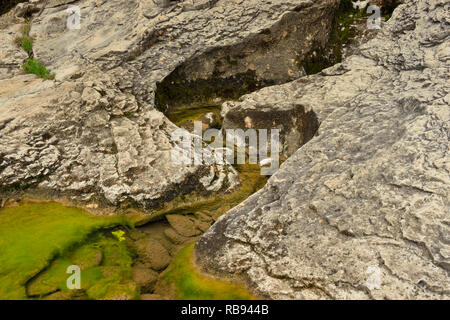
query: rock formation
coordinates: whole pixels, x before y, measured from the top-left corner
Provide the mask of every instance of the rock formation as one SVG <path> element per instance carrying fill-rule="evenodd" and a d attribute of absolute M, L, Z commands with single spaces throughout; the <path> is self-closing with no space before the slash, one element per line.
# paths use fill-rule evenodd
<path fill-rule="evenodd" d="M 113 0 L 109 1 L 84 0 L 75 2 L 67 0 L 33 0 L 18 6 L 0 18 L 0 35 L 2 39 L 0 55 L 0 176 L 1 194 L 25 189 L 39 193 L 48 192 L 51 196 L 68 195 L 75 200 L 105 201 L 115 205 L 128 201 L 148 208 L 196 188 L 201 178 L 210 175 L 209 167 L 171 164 L 170 151 L 173 146 L 170 135 L 176 128 L 162 113 L 155 109 L 155 93 L 160 83 L 173 72 L 190 75 L 185 80 L 195 86 L 195 80 L 215 77 L 236 82 L 242 74 L 251 74 L 256 83 L 279 83 L 294 79 L 304 73 L 295 67 L 295 59 L 303 51 L 326 42 L 337 0 L 311 1 L 307 0 L 271 1 L 262 0 L 176 1 Z M 34 37 L 33 56 L 57 75 L 55 80 L 44 80 L 22 73 L 21 65 L 27 57 L 26 53 L 13 42 L 28 15 L 32 19 L 30 36 Z M 67 27 L 68 11 L 70 5 L 76 5 L 81 9 L 80 29 Z M 233 175 L 234 171 L 216 168 L 216 176 Z M 223 61 L 231 61 L 233 68 L 224 72 Z M 266 56 L 274 56 L 273 60 L 267 61 Z"/>
<path fill-rule="evenodd" d="M 149 209 L 195 190 L 205 193 L 227 188 L 236 181 L 236 171 L 230 166 L 182 165 L 171 162 L 172 132 L 178 128 L 162 113 L 175 106 L 237 98 L 223 105 L 224 128 L 278 126 L 282 131 L 283 154 L 289 157 L 264 188 L 217 220 L 196 245 L 196 261 L 205 271 L 224 277 L 245 280 L 256 295 L 273 299 L 450 298 L 449 278 L 450 266 L 450 159 L 449 155 L 450 91 L 449 1 L 442 0 L 404 0 L 372 40 L 348 51 L 349 56 L 341 63 L 309 77 L 299 60 L 326 48 L 339 0 L 28 0 L 10 0 L 8 5 L 22 2 L 0 18 L 0 207 L 11 198 L 36 194 L 52 199 L 62 197 L 94 204 L 139 206 Z M 133 278 L 148 294 L 153 291 L 157 275 L 175 255 L 157 240 L 136 238 L 136 251 L 141 254 Z M 168 214 L 168 227 L 158 233 L 175 248 L 205 232 L 214 217 L 196 218 L 192 215 Z M 57 77 L 46 81 L 23 72 L 22 65 L 29 56 L 39 60 Z M 29 19 L 33 44 L 32 52 L 26 52 L 15 42 Z M 80 26 L 68 23 L 68 18 L 79 19 L 72 11 L 80 9 Z M 376 1 L 393 7 L 397 1 Z"/>
<path fill-rule="evenodd" d="M 343 62 L 314 75 L 302 78 L 286 84 L 269 87 L 243 97 L 240 102 L 233 103 L 231 112 L 242 115 L 259 112 L 301 109 L 315 114 L 320 124 L 316 136 L 292 155 L 270 179 L 265 187 L 220 218 L 196 245 L 197 263 L 207 271 L 225 277 L 239 277 L 246 280 L 255 293 L 273 299 L 413 299 L 450 298 L 450 159 L 449 155 L 450 113 L 450 83 L 448 78 L 450 65 L 450 4 L 444 0 L 408 0 L 399 6 L 374 39 L 361 46 L 358 51 Z"/>

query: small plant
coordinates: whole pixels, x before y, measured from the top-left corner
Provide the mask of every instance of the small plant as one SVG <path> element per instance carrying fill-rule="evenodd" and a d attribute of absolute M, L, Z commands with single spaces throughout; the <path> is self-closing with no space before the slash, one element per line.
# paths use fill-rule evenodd
<path fill-rule="evenodd" d="M 29 34 L 31 27 L 31 21 L 27 21 L 27 23 L 23 26 L 22 31 L 22 35 L 17 37 L 16 38 L 15 40 L 17 45 L 21 47 L 30 55 L 32 54 L 33 44 L 33 39 Z"/>
<path fill-rule="evenodd" d="M 17 45 L 23 48 L 29 55 L 32 53 L 33 45 L 33 38 L 31 37 L 27 34 L 23 34 L 20 36 L 16 37 L 15 41 Z"/>
<path fill-rule="evenodd" d="M 125 240 L 124 234 L 126 233 L 122 230 L 117 230 L 119 231 L 113 231 L 112 234 L 115 238 L 116 237 L 119 242 L 121 242 Z"/>
<path fill-rule="evenodd" d="M 34 74 L 41 78 L 46 79 L 55 79 L 55 74 L 49 72 L 45 66 L 41 64 L 38 60 L 33 58 L 33 38 L 29 35 L 31 28 L 31 20 L 27 20 L 26 24 L 23 27 L 21 36 L 16 37 L 15 41 L 17 45 L 23 48 L 27 52 L 29 57 L 26 61 L 22 66 L 24 70 L 28 73 Z"/>
<path fill-rule="evenodd" d="M 31 37 L 27 36 L 22 36 L 19 41 L 21 42 L 21 45 L 24 50 L 28 53 L 32 52 L 33 44 L 33 39 Z"/>
<path fill-rule="evenodd" d="M 24 70 L 28 73 L 34 74 L 41 78 L 45 79 L 49 79 L 51 80 L 55 78 L 55 73 L 50 73 L 44 65 L 40 64 L 39 60 L 32 58 L 28 58 L 24 64 L 22 66 Z"/>

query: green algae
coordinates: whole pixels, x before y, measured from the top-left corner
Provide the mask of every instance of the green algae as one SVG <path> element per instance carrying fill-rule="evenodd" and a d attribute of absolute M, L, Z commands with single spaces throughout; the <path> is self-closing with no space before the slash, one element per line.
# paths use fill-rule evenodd
<path fill-rule="evenodd" d="M 132 281 L 132 272 L 133 256 L 130 252 L 125 243 L 111 237 L 108 237 L 102 234 L 97 234 L 84 244 L 72 253 L 68 253 L 58 258 L 51 263 L 50 267 L 45 270 L 28 285 L 28 294 L 35 297 L 41 298 L 52 292 L 60 292 L 65 294 L 69 298 L 75 295 L 84 295 L 86 299 L 112 299 L 116 298 L 131 299 L 136 299 L 139 295 L 139 289 L 136 284 Z M 67 268 L 72 265 L 80 266 L 81 270 L 81 290 L 69 290 L 66 283 L 68 276 L 66 272 Z"/>
<path fill-rule="evenodd" d="M 331 31 L 327 46 L 322 48 L 319 44 L 313 45 L 313 49 L 308 52 L 301 58 L 297 58 L 296 62 L 297 68 L 304 68 L 307 75 L 315 74 L 342 61 L 343 49 L 345 45 L 347 45 L 356 34 L 354 28 L 351 27 L 360 19 L 369 16 L 365 10 L 354 9 L 351 0 L 342 0 L 335 14 Z"/>
<path fill-rule="evenodd" d="M 175 291 L 175 298 L 179 300 L 254 300 L 258 297 L 251 295 L 245 287 L 239 283 L 221 280 L 215 278 L 201 273 L 195 266 L 193 257 L 194 249 L 194 242 L 180 251 L 172 261 L 167 270 L 161 275 L 161 281 L 165 282 L 166 289 L 169 291 L 173 288 Z"/>
<path fill-rule="evenodd" d="M 74 299 L 78 298 L 89 299 L 136 299 L 139 295 L 139 289 L 132 280 L 132 267 L 134 256 L 133 252 L 127 248 L 126 241 L 121 241 L 110 231 L 101 231 L 120 226 L 144 225 L 144 220 L 135 221 L 123 216 L 101 217 L 93 216 L 78 208 L 68 207 L 52 202 L 23 202 L 18 206 L 0 209 L 0 299 L 62 299 Z M 199 212 L 217 218 L 258 190 L 266 183 L 268 177 L 260 175 L 260 168 L 256 165 L 235 165 L 241 184 L 234 192 L 216 195 L 204 196 L 196 194 L 181 196 L 170 202 L 165 209 L 156 211 L 151 220 L 175 213 L 184 214 Z M 66 271 L 69 265 L 77 265 L 81 267 L 81 290 L 68 290 L 66 283 L 69 276 Z M 209 289 L 206 280 L 204 290 L 198 291 L 198 298 L 202 292 L 206 294 L 203 298 L 210 299 Z M 179 290 L 186 291 L 186 281 Z M 97 261 L 100 253 L 101 259 Z"/>
<path fill-rule="evenodd" d="M 167 118 L 171 121 L 178 126 L 180 126 L 187 121 L 191 121 L 200 120 L 202 116 L 206 114 L 211 112 L 215 114 L 220 119 L 220 105 L 211 105 L 209 106 L 198 106 L 194 107 L 182 106 L 178 106 L 171 108 L 166 114 Z"/>
<path fill-rule="evenodd" d="M 120 225 L 129 225 L 130 223 L 124 216 L 102 217 L 92 216 L 80 208 L 69 207 L 53 202 L 24 202 L 16 206 L 0 209 L 0 299 L 27 299 L 26 286 L 28 281 L 50 265 L 52 261 L 60 257 L 65 259 L 70 251 L 74 248 L 87 241 L 90 235 L 100 230 Z M 64 278 L 70 276 L 64 271 Z"/>

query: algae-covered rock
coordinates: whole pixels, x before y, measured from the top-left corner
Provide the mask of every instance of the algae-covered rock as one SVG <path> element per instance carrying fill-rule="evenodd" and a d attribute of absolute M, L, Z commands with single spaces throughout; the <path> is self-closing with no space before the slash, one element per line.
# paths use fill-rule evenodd
<path fill-rule="evenodd" d="M 181 244 L 189 240 L 189 237 L 187 237 L 183 236 L 176 231 L 172 228 L 166 228 L 164 232 L 165 235 L 169 240 L 170 241 L 175 244 Z"/>
<path fill-rule="evenodd" d="M 140 287 L 140 291 L 141 293 L 145 293 L 152 292 L 153 289 L 157 281 L 159 274 L 151 269 L 144 266 L 138 266 L 140 265 L 133 267 L 133 279 Z"/>
<path fill-rule="evenodd" d="M 78 249 L 72 254 L 71 259 L 74 264 L 75 265 L 79 266 L 81 270 L 87 269 L 87 268 L 100 265 L 101 261 L 102 263 L 103 254 L 101 249 L 90 246 L 83 246 Z"/>
<path fill-rule="evenodd" d="M 138 255 L 141 262 L 150 266 L 153 270 L 158 271 L 162 270 L 169 264 L 171 260 L 170 255 L 166 248 L 162 246 L 159 242 L 153 239 L 143 239 L 136 243 Z"/>
<path fill-rule="evenodd" d="M 104 300 L 134 300 L 138 299 L 139 295 L 139 289 L 136 283 L 132 281 L 128 281 L 128 282 L 120 284 L 108 285 L 105 295 L 101 298 Z"/>
<path fill-rule="evenodd" d="M 155 294 L 143 294 L 140 296 L 140 300 L 165 300 L 161 295 Z"/>

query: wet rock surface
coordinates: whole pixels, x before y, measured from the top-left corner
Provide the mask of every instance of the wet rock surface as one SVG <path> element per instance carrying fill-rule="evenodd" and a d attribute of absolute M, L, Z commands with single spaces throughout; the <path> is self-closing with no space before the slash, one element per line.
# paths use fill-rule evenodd
<path fill-rule="evenodd" d="M 399 6 L 374 39 L 363 45 L 342 63 L 314 75 L 279 86 L 268 87 L 247 96 L 233 106 L 241 110 L 283 106 L 312 108 L 320 123 L 319 134 L 293 154 L 270 179 L 265 187 L 220 218 L 205 234 L 196 245 L 197 263 L 207 271 L 221 276 L 242 275 L 257 294 L 275 299 L 446 299 L 450 298 L 449 275 L 450 164 L 449 159 L 450 88 L 448 78 L 449 60 L 449 5 L 447 1 L 433 0 L 416 1 L 410 0 Z"/>
<path fill-rule="evenodd" d="M 26 56 L 13 42 L 25 20 L 13 10 L 0 18 L 0 33 L 3 39 L 0 67 L 0 193 L 14 194 L 27 187 L 27 192 L 48 193 L 51 199 L 62 194 L 76 201 L 90 201 L 116 205 L 127 202 L 149 209 L 170 200 L 174 195 L 188 193 L 197 186 L 200 179 L 210 174 L 209 167 L 173 164 L 170 159 L 170 150 L 174 147 L 169 135 L 177 128 L 160 112 L 155 109 L 156 86 L 176 69 L 190 75 L 186 80 L 191 83 L 212 76 L 227 79 L 249 72 L 255 75 L 257 81 L 278 83 L 294 79 L 303 73 L 295 67 L 296 50 L 312 46 L 313 41 L 325 42 L 337 0 L 308 1 L 304 0 L 274 1 L 166 1 L 158 2 L 134 0 L 130 1 L 116 0 L 104 2 L 89 0 L 78 1 L 50 0 L 21 4 L 33 6 L 30 36 L 34 38 L 33 55 L 57 75 L 54 81 L 38 79 L 33 75 L 22 74 L 21 65 Z M 68 5 L 78 5 L 82 14 L 81 29 L 67 30 Z M 228 167 L 216 167 L 215 176 L 227 176 Z M 233 68 L 220 69 L 221 63 L 229 58 Z M 204 187 L 202 191 L 217 190 L 217 179 L 212 179 L 212 188 Z M 197 67 L 195 75 L 188 71 Z M 267 57 L 274 57 L 275 61 L 267 61 Z"/>

